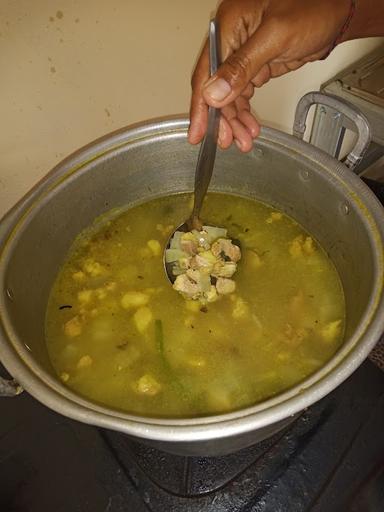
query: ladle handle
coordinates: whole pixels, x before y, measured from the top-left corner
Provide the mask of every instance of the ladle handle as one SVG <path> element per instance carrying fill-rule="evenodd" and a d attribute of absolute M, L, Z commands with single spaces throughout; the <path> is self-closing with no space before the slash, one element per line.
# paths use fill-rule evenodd
<path fill-rule="evenodd" d="M 352 170 L 360 163 L 371 141 L 371 130 L 367 119 L 363 113 L 352 104 L 334 95 L 321 93 L 316 91 L 308 93 L 301 98 L 296 108 L 293 130 L 293 135 L 300 139 L 303 139 L 306 127 L 306 121 L 309 109 L 312 105 L 317 104 L 328 106 L 339 112 L 352 121 L 356 127 L 358 134 L 357 140 L 352 150 L 347 156 L 344 163 L 348 167 Z"/>
<path fill-rule="evenodd" d="M 198 222 L 201 209 L 212 175 L 216 153 L 219 123 L 220 117 L 220 109 L 209 106 L 208 113 L 207 131 L 200 147 L 195 175 L 194 205 L 191 216 L 191 221 L 192 227 L 196 228 L 196 222 Z M 220 64 L 219 49 L 219 32 L 217 20 L 211 19 L 209 29 L 209 42 L 210 72 L 211 76 L 216 72 Z"/>

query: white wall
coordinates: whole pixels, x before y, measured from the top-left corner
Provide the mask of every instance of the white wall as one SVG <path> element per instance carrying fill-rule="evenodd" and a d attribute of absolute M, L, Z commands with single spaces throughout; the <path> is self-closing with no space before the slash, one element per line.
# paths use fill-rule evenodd
<path fill-rule="evenodd" d="M 188 111 L 190 74 L 207 26 L 209 16 L 217 2 L 210 0 L 108 0 L 0 0 L 0 216 L 9 208 L 39 179 L 59 161 L 74 150 L 101 135 L 125 125 L 149 118 Z M 382 43 L 380 38 L 349 43 L 337 48 L 327 61 L 309 65 L 293 74 L 273 81 L 255 94 L 253 105 L 261 120 L 267 124 L 286 130 L 290 129 L 294 108 L 299 97 L 309 90 L 314 89 L 338 71 Z"/>

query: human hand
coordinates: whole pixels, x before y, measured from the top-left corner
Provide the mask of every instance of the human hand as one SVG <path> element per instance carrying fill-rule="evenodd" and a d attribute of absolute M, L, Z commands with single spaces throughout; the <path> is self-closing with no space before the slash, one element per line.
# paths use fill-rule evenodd
<path fill-rule="evenodd" d="M 219 7 L 216 16 L 220 33 L 222 64 L 214 76 L 209 77 L 209 63 L 208 44 L 206 43 L 197 63 L 192 79 L 192 94 L 190 112 L 190 125 L 188 137 L 190 143 L 197 144 L 203 139 L 207 126 L 208 105 L 221 108 L 221 115 L 218 140 L 219 146 L 224 149 L 229 147 L 233 141 L 243 153 L 251 150 L 253 140 L 259 133 L 259 124 L 250 110 L 250 100 L 253 95 L 255 87 L 260 87 L 274 77 L 280 76 L 327 55 L 347 18 L 350 7 L 350 0 L 318 0 L 314 2 L 303 0 L 223 0 Z"/>

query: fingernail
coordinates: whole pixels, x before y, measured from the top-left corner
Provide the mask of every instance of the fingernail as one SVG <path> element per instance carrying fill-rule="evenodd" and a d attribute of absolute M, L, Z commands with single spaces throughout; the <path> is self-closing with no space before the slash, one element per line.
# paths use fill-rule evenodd
<path fill-rule="evenodd" d="M 236 139 L 235 138 L 235 143 L 239 150 L 242 150 L 242 146 L 241 142 Z"/>
<path fill-rule="evenodd" d="M 217 101 L 221 101 L 225 99 L 229 95 L 231 91 L 231 87 L 226 80 L 222 78 L 218 78 L 205 87 L 205 93 L 210 96 L 213 100 Z"/>

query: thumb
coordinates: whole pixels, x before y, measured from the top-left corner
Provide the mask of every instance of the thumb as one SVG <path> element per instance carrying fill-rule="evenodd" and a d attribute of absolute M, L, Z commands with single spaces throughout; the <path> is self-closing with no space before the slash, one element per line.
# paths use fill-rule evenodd
<path fill-rule="evenodd" d="M 202 90 L 204 98 L 208 105 L 218 108 L 222 108 L 235 100 L 242 92 L 265 64 L 266 64 L 276 56 L 276 46 L 271 44 L 265 34 L 266 30 L 259 29 L 251 38 L 236 51 L 229 56 L 219 68 L 215 74 L 206 82 Z"/>

